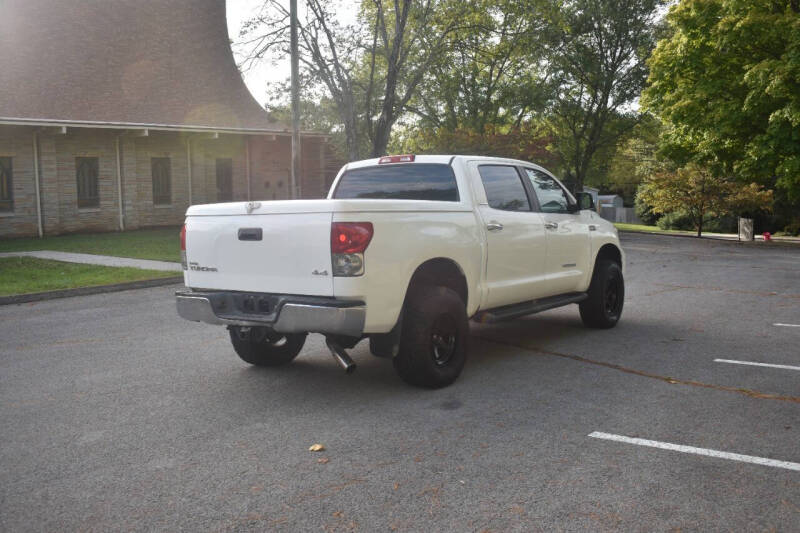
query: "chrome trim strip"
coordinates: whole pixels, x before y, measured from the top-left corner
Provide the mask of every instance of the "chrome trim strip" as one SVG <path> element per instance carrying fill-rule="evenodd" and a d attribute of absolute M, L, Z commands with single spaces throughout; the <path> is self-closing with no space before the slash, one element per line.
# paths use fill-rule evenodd
<path fill-rule="evenodd" d="M 176 305 L 178 313 L 183 319 L 217 325 L 260 326 L 270 327 L 277 332 L 284 333 L 314 332 L 319 333 L 338 334 L 350 336 L 362 336 L 366 314 L 366 306 L 340 307 L 331 307 L 305 304 L 285 303 L 281 308 L 278 318 L 274 323 L 265 321 L 252 321 L 237 319 L 228 319 L 220 317 L 215 313 L 209 299 L 203 296 L 176 295 Z"/>

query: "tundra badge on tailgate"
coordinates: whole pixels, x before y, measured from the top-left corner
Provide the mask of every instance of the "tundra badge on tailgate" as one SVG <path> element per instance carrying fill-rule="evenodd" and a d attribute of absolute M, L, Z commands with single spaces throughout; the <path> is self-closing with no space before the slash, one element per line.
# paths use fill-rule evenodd
<path fill-rule="evenodd" d="M 189 269 L 194 270 L 192 271 L 214 272 L 218 272 L 218 269 L 215 267 L 211 267 L 201 266 L 196 262 L 189 262 Z"/>

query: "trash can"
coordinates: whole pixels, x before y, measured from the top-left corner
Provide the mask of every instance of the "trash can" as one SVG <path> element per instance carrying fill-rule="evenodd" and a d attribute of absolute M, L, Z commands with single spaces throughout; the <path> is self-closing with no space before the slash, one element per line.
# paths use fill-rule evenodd
<path fill-rule="evenodd" d="M 754 241 L 754 228 L 753 219 L 740 217 L 738 220 L 738 232 L 739 240 L 750 241 Z"/>

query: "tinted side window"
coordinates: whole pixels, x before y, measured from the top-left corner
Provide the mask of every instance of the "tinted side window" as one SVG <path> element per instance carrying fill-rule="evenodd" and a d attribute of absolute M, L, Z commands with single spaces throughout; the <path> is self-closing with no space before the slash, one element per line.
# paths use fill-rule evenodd
<path fill-rule="evenodd" d="M 549 213 L 567 213 L 569 204 L 566 194 L 559 184 L 551 177 L 540 171 L 526 168 L 525 171 L 532 184 L 542 212 Z"/>
<path fill-rule="evenodd" d="M 459 202 L 459 196 L 455 177 L 450 165 L 440 164 L 413 163 L 359 168 L 346 171 L 340 179 L 333 197 L 337 199 L 408 199 Z"/>
<path fill-rule="evenodd" d="M 495 209 L 515 211 L 531 211 L 530 204 L 520 177 L 515 167 L 502 165 L 480 165 L 479 171 L 489 206 Z"/>

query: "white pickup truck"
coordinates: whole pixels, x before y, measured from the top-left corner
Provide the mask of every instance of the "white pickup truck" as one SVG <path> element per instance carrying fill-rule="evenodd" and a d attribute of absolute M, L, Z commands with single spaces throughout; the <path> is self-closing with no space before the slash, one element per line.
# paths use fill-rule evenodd
<path fill-rule="evenodd" d="M 410 384 L 434 388 L 448 385 L 458 377 L 466 361 L 470 318 L 484 323 L 506 320 L 576 302 L 586 327 L 611 328 L 619 321 L 624 301 L 624 257 L 615 227 L 596 214 L 590 194 L 578 193 L 577 201 L 545 168 L 524 161 L 476 156 L 423 156 L 401 155 L 348 163 L 338 174 L 326 199 L 227 203 L 190 206 L 181 236 L 186 289 L 176 293 L 178 314 L 189 320 L 227 326 L 235 352 L 246 362 L 263 367 L 289 363 L 301 350 L 308 332 L 324 334 L 331 353 L 348 372 L 355 367 L 346 350 L 368 337 L 372 354 L 392 359 L 399 376 Z"/>

